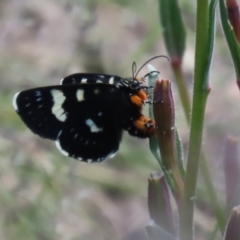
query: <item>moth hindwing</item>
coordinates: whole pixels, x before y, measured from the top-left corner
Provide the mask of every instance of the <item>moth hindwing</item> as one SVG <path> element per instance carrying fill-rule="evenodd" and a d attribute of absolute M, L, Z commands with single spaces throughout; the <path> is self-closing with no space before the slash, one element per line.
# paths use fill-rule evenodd
<path fill-rule="evenodd" d="M 13 99 L 13 105 L 22 120 L 31 131 L 41 137 L 50 139 L 55 141 L 57 147 L 62 154 L 80 160 L 90 162 L 99 162 L 109 157 L 113 157 L 118 150 L 122 135 L 123 130 L 128 131 L 130 135 L 142 138 L 148 137 L 154 133 L 154 122 L 150 119 L 143 116 L 141 112 L 144 101 L 148 98 L 144 88 L 142 88 L 142 83 L 135 79 L 126 79 L 116 76 L 97 74 L 73 74 L 61 80 L 61 85 L 36 88 L 16 93 Z"/>

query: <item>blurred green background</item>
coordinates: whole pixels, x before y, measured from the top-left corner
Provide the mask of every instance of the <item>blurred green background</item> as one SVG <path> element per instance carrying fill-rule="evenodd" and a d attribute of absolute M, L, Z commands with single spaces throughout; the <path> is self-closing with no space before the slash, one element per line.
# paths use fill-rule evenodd
<path fill-rule="evenodd" d="M 147 179 L 151 171 L 160 171 L 157 162 L 150 153 L 147 140 L 138 140 L 125 134 L 119 151 L 115 158 L 100 164 L 92 164 L 80 163 L 64 156 L 56 148 L 54 142 L 41 139 L 26 128 L 12 107 L 12 98 L 15 92 L 34 87 L 59 84 L 60 79 L 70 74 L 78 72 L 98 72 L 129 77 L 131 73 L 132 62 L 136 60 L 138 67 L 153 56 L 167 54 L 164 45 L 159 20 L 157 1 L 91 0 L 0 0 L 0 176 L 0 239 L 7 240 L 18 239 L 43 240 L 47 239 L 72 240 L 76 239 L 117 240 L 144 239 L 143 227 L 149 222 L 147 207 Z M 225 202 L 224 182 L 222 175 L 222 166 L 223 150 L 226 136 L 230 135 L 238 138 L 240 130 L 238 104 L 240 97 L 239 91 L 236 85 L 233 67 L 223 35 L 218 21 L 216 42 L 210 80 L 212 91 L 208 99 L 203 146 L 208 160 L 212 176 L 220 201 Z M 179 1 L 187 31 L 187 46 L 184 58 L 184 73 L 191 91 L 194 62 L 194 42 L 195 4 L 190 0 Z M 199 205 L 204 209 L 203 213 L 196 212 L 197 231 L 206 232 L 214 227 L 214 221 L 211 217 L 212 211 L 208 206 L 208 199 L 200 176 L 200 183 L 198 187 Z M 176 123 L 186 150 L 189 132 L 174 84 L 173 88 L 176 107 Z M 166 60 L 158 59 L 152 63 L 161 73 L 161 77 L 174 81 L 170 66 Z M 145 75 L 148 69 L 143 69 L 140 75 Z"/>

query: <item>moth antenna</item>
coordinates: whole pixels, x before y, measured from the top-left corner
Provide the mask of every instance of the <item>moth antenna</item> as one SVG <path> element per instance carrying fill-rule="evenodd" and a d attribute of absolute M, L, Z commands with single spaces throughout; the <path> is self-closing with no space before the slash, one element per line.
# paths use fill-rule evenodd
<path fill-rule="evenodd" d="M 137 67 L 135 60 L 132 64 L 132 77 L 134 80 L 134 75 L 136 71 Z"/>
<path fill-rule="evenodd" d="M 135 71 L 136 72 L 135 77 L 133 74 L 134 78 L 136 78 L 139 73 L 143 68 L 146 64 L 157 58 L 162 58 L 160 57 L 166 58 L 169 62 L 169 58 L 167 56 L 163 55 L 160 55 L 156 56 L 152 58 L 147 61 L 141 66 L 137 72 Z M 135 63 L 135 65 L 136 65 L 135 61 L 133 64 Z M 132 68 L 133 70 L 133 66 L 132 64 Z"/>
<path fill-rule="evenodd" d="M 157 71 L 152 71 L 150 72 L 143 76 L 145 77 L 142 78 L 145 78 L 149 76 L 149 75 L 154 73 L 159 74 L 161 72 Z"/>

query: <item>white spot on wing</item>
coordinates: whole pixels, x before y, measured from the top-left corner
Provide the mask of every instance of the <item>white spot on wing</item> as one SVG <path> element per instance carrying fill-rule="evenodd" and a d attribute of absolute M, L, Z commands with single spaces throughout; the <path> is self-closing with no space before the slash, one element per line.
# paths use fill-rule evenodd
<path fill-rule="evenodd" d="M 64 79 L 63 77 L 60 81 L 60 85 L 62 85 L 62 84 L 64 80 Z"/>
<path fill-rule="evenodd" d="M 59 90 L 53 89 L 51 92 L 53 99 L 54 104 L 51 110 L 52 110 L 52 112 L 58 120 L 62 121 L 63 122 L 65 121 L 67 117 L 65 112 L 64 111 L 63 107 L 62 109 L 62 104 L 63 104 L 66 98 L 63 94 L 63 92 Z"/>
<path fill-rule="evenodd" d="M 103 83 L 102 80 L 97 80 L 96 83 Z"/>
<path fill-rule="evenodd" d="M 77 158 L 78 161 L 82 161 L 83 159 L 80 157 Z"/>
<path fill-rule="evenodd" d="M 110 158 L 114 158 L 117 152 L 113 152 L 115 153 L 110 153 L 112 154 L 108 157 Z"/>
<path fill-rule="evenodd" d="M 103 115 L 102 111 L 101 113 L 100 111 L 98 114 L 99 117 Z"/>
<path fill-rule="evenodd" d="M 111 77 L 109 81 L 109 84 L 114 84 L 114 77 Z"/>
<path fill-rule="evenodd" d="M 77 89 L 76 95 L 77 99 L 79 102 L 84 100 L 84 91 L 80 89 L 78 91 Z"/>
<path fill-rule="evenodd" d="M 43 94 L 39 91 L 36 91 L 35 94 L 37 96 L 41 96 Z"/>
<path fill-rule="evenodd" d="M 20 92 L 19 92 L 15 94 L 13 98 L 13 106 L 16 111 L 18 111 L 18 107 L 16 101 L 18 96 Z"/>
<path fill-rule="evenodd" d="M 92 159 L 88 159 L 86 160 L 88 163 L 92 163 L 94 161 Z"/>
<path fill-rule="evenodd" d="M 66 156 L 70 156 L 68 155 L 70 154 L 63 149 L 62 148 L 59 141 L 59 138 L 62 132 L 63 131 L 60 131 L 57 137 L 57 140 L 55 142 L 56 146 L 61 153 Z"/>
<path fill-rule="evenodd" d="M 87 79 L 85 78 L 84 77 L 81 81 L 81 83 L 87 83 Z"/>
<path fill-rule="evenodd" d="M 109 153 L 106 157 L 103 157 L 99 158 L 95 161 L 100 162 L 101 162 L 106 159 L 111 158 L 112 158 L 116 155 L 117 151 L 117 150 L 114 152 Z"/>
<path fill-rule="evenodd" d="M 52 113 L 56 116 L 57 119 L 63 122 L 65 121 L 67 117 L 65 113 L 63 108 L 59 107 L 60 108 L 55 107 L 57 108 L 52 109 Z"/>
<path fill-rule="evenodd" d="M 88 119 L 84 122 L 87 124 L 88 127 L 89 125 L 90 131 L 94 133 L 103 131 L 103 128 L 99 128 L 93 121 L 94 120 Z"/>
<path fill-rule="evenodd" d="M 110 158 L 112 158 L 116 155 L 117 151 L 116 149 L 114 152 L 110 152 L 107 156 L 102 158 L 102 160 Z"/>
<path fill-rule="evenodd" d="M 98 89 L 94 89 L 94 94 L 99 94 L 100 92 L 100 90 Z"/>

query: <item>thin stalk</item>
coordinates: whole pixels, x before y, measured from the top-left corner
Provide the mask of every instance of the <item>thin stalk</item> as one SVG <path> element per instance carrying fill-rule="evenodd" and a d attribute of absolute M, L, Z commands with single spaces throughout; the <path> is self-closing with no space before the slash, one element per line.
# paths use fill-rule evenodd
<path fill-rule="evenodd" d="M 218 227 L 219 227 L 221 232 L 223 232 L 225 228 L 225 219 L 223 211 L 219 203 L 215 189 L 213 185 L 213 183 L 208 167 L 207 161 L 205 157 L 204 153 L 201 154 L 201 159 L 200 170 L 202 174 L 205 183 L 206 189 L 217 219 L 218 223 Z M 190 124 L 190 109 L 191 103 L 185 79 L 184 78 L 182 70 L 180 65 L 180 67 L 173 67 L 174 75 L 177 80 L 176 82 L 180 97 L 181 103 L 182 103 L 186 119 L 188 124 Z"/>
<path fill-rule="evenodd" d="M 209 91 L 207 78 L 209 69 L 205 67 L 206 61 L 206 57 L 208 48 L 207 44 L 209 35 L 208 34 L 208 0 L 197 0 L 197 11 L 196 34 L 196 49 L 195 58 L 194 81 L 194 86 L 191 123 L 190 130 L 190 135 L 189 148 L 186 172 L 184 192 L 182 201 L 182 205 L 180 209 L 180 240 L 193 240 L 193 233 L 194 225 L 193 227 L 194 201 L 197 179 L 199 163 L 201 151 L 202 137 L 204 119 L 205 107 L 207 98 Z"/>
<path fill-rule="evenodd" d="M 202 137 L 203 124 L 204 114 L 205 107 L 207 94 L 201 93 L 194 94 L 193 103 L 198 103 L 194 109 L 192 113 L 192 124 L 191 128 L 190 137 L 189 149 L 187 166 L 185 180 L 185 186 L 183 198 L 182 206 L 180 210 L 180 214 L 181 240 L 193 240 L 193 222 L 194 202 L 196 186 L 197 181 L 198 169 L 199 162 L 201 149 Z"/>
<path fill-rule="evenodd" d="M 217 195 L 215 190 L 213 184 L 208 167 L 207 161 L 204 155 L 204 153 L 202 153 L 201 158 L 201 162 L 200 169 L 204 179 L 207 192 L 211 202 L 213 208 L 217 218 L 219 228 L 220 228 L 221 232 L 223 232 L 225 227 L 225 219 L 223 211 L 218 201 Z M 191 103 L 187 86 L 186 82 L 183 75 L 181 61 L 173 60 L 172 61 L 172 67 L 176 80 L 176 82 L 181 102 L 183 106 L 185 117 L 187 121 L 188 124 L 190 124 L 190 114 Z M 214 14 L 214 5 L 213 4 L 209 6 L 213 8 L 209 10 Z"/>

